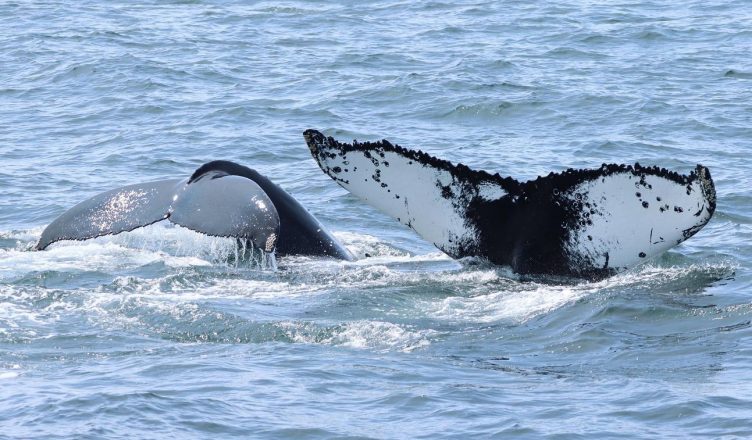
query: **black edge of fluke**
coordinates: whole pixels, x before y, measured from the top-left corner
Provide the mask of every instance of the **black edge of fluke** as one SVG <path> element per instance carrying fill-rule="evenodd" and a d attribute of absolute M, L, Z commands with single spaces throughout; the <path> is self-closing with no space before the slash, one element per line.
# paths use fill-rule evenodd
<path fill-rule="evenodd" d="M 552 172 L 545 176 L 539 176 L 535 179 L 522 183 L 510 177 L 501 177 L 498 173 L 492 174 L 482 170 L 473 170 L 461 163 L 454 164 L 446 160 L 437 158 L 420 150 L 412 150 L 391 143 L 385 139 L 375 142 L 360 142 L 353 140 L 352 144 L 340 142 L 332 137 L 327 137 L 315 129 L 309 129 L 304 132 L 305 140 L 314 158 L 320 163 L 318 156 L 322 147 L 326 147 L 344 153 L 351 151 L 378 149 L 396 152 L 423 164 L 460 174 L 467 174 L 484 177 L 483 181 L 494 180 L 501 184 L 509 191 L 523 185 L 529 185 L 534 186 L 539 182 L 545 179 L 556 178 L 564 180 L 581 180 L 602 177 L 626 171 L 634 175 L 647 174 L 664 177 L 677 183 L 686 185 L 692 183 L 699 177 L 703 182 L 703 187 L 706 191 L 714 209 L 715 205 L 715 188 L 708 168 L 698 164 L 694 170 L 687 175 L 656 166 L 645 167 L 637 163 L 633 165 L 603 163 L 599 168 L 591 169 L 577 169 L 571 168 L 559 173 Z"/>
<path fill-rule="evenodd" d="M 510 193 L 515 193 L 519 190 L 520 182 L 510 177 L 501 177 L 498 173 L 492 174 L 483 170 L 473 170 L 462 163 L 454 164 L 446 160 L 437 158 L 420 150 L 412 150 L 391 143 L 385 139 L 375 142 L 359 142 L 355 140 L 350 144 L 340 142 L 332 137 L 327 137 L 317 130 L 309 129 L 304 132 L 304 137 L 309 148 L 318 164 L 322 166 L 319 156 L 323 147 L 335 150 L 342 154 L 352 151 L 359 151 L 380 150 L 386 152 L 394 152 L 419 163 L 447 171 L 456 177 L 476 183 L 493 182 L 498 184 Z M 328 153 L 333 158 L 337 155 L 333 153 Z"/>
<path fill-rule="evenodd" d="M 642 229 L 635 230 L 639 240 L 644 231 L 646 240 L 653 231 L 651 221 L 660 227 L 669 222 L 670 233 L 681 232 L 673 245 L 677 244 L 698 232 L 711 218 L 716 208 L 715 187 L 708 169 L 699 164 L 687 175 L 656 166 L 605 164 L 593 169 L 570 169 L 557 173 L 553 172 L 525 182 L 442 160 L 421 151 L 403 148 L 388 141 L 343 143 L 310 128 L 303 133 L 312 155 L 322 170 L 339 184 L 370 203 L 385 197 L 398 197 L 393 193 L 400 190 L 390 183 L 384 181 L 375 156 L 394 152 L 406 166 L 414 162 L 428 168 L 449 172 L 462 191 L 458 194 L 441 185 L 422 187 L 424 199 L 452 199 L 455 210 L 464 220 L 465 226 L 476 238 L 467 246 L 436 246 L 455 258 L 478 256 L 497 264 L 508 265 L 517 273 L 573 276 L 594 279 L 602 278 L 642 262 L 668 249 L 656 247 L 648 252 L 638 249 L 632 254 L 629 242 L 632 238 L 611 224 L 612 215 L 633 216 Z M 606 199 L 623 200 L 640 192 L 653 192 L 652 184 L 660 181 L 675 194 L 683 194 L 661 204 L 642 200 L 624 209 L 607 204 L 617 211 L 606 211 L 599 206 L 604 200 L 591 200 L 590 188 L 596 188 L 598 193 L 605 191 Z M 338 159 L 352 161 L 348 154 L 359 152 L 374 163 L 374 170 L 345 170 Z M 507 193 L 491 200 L 480 196 L 480 185 L 495 184 Z M 665 203 L 681 201 L 695 207 L 695 220 L 682 215 L 682 207 Z M 653 214 L 650 220 L 642 221 L 649 208 L 674 213 L 681 219 Z M 606 236 L 594 237 L 587 232 L 596 221 L 605 226 Z M 610 177 L 621 185 L 614 189 L 602 184 Z M 413 223 L 394 217 L 423 235 Z M 357 189 L 349 183 L 354 177 L 360 182 Z M 363 184 L 362 177 L 367 182 L 376 181 L 378 185 Z"/>
<path fill-rule="evenodd" d="M 148 223 L 141 224 L 128 229 L 124 229 L 114 232 L 105 232 L 85 237 L 65 236 L 52 237 L 48 238 L 44 236 L 44 231 L 38 242 L 34 247 L 33 250 L 38 251 L 43 251 L 53 244 L 62 241 L 85 241 L 91 239 L 112 235 L 117 235 L 126 232 L 130 232 L 136 229 L 152 225 L 168 218 L 170 214 L 165 214 L 163 217 Z"/>

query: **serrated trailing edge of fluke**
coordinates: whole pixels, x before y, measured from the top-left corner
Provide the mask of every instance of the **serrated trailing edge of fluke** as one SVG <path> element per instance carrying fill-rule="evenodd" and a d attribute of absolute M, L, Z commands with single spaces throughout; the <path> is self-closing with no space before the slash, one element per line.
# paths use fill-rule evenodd
<path fill-rule="evenodd" d="M 498 184 L 512 195 L 524 193 L 529 187 L 535 187 L 542 179 L 551 179 L 559 183 L 572 179 L 583 180 L 591 180 L 623 172 L 630 172 L 636 176 L 647 174 L 662 177 L 683 185 L 690 185 L 698 178 L 702 178 L 702 186 L 714 211 L 715 208 L 715 189 L 709 170 L 705 167 L 699 164 L 687 175 L 656 166 L 643 166 L 638 163 L 632 165 L 603 163 L 599 168 L 587 169 L 581 169 L 569 168 L 563 171 L 550 173 L 525 182 L 521 182 L 509 176 L 503 177 L 498 173 L 492 174 L 483 170 L 474 170 L 461 163 L 454 164 L 449 161 L 437 158 L 420 150 L 411 150 L 385 140 L 360 142 L 354 139 L 351 144 L 338 141 L 332 137 L 328 137 L 313 129 L 309 129 L 304 132 L 304 137 L 313 156 L 321 166 L 318 154 L 335 154 L 321 152 L 322 147 L 336 150 L 342 154 L 352 151 L 371 151 L 394 152 L 420 163 L 445 170 L 464 180 L 475 181 L 493 182 Z"/>

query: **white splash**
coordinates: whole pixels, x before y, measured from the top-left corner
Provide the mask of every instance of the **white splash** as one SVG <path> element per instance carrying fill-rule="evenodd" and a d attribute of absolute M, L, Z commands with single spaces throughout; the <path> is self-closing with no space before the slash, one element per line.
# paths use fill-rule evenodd
<path fill-rule="evenodd" d="M 323 332 L 319 331 L 311 324 L 290 322 L 279 324 L 287 330 L 288 335 L 295 343 L 318 344 L 340 346 L 357 349 L 368 349 L 387 352 L 393 350 L 408 352 L 430 345 L 430 338 L 439 333 L 434 330 L 428 329 L 415 330 L 396 324 L 388 322 L 363 320 L 344 323 L 330 328 Z"/>

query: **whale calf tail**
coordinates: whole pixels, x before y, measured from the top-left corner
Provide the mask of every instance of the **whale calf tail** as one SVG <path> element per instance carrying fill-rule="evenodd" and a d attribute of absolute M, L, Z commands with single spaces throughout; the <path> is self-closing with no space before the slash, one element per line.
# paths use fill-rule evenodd
<path fill-rule="evenodd" d="M 595 278 L 606 276 L 636 265 L 658 255 L 692 236 L 708 222 L 715 210 L 715 189 L 708 169 L 699 165 L 687 176 L 655 167 L 606 164 L 597 169 L 581 170 L 570 169 L 524 182 L 438 159 L 420 151 L 406 149 L 386 141 L 343 144 L 314 130 L 306 130 L 304 136 L 312 155 L 322 170 L 340 185 L 355 195 L 413 229 L 421 236 L 452 257 L 480 256 L 497 264 L 508 265 L 518 273 L 562 275 Z"/>
<path fill-rule="evenodd" d="M 353 256 L 309 213 L 294 198 L 268 179 L 252 169 L 229 161 L 213 161 L 200 166 L 189 178 L 163 180 L 125 186 L 99 194 L 76 205 L 61 215 L 45 228 L 36 246 L 36 250 L 43 250 L 53 243 L 62 240 L 82 240 L 129 231 L 164 220 L 207 235 L 240 239 L 267 253 L 275 252 L 280 255 L 296 254 L 330 256 L 350 260 Z"/>

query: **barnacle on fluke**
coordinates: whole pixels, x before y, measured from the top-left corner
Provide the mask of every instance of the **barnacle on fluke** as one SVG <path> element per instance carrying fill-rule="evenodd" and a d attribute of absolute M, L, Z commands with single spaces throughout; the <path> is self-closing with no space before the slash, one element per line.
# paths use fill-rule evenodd
<path fill-rule="evenodd" d="M 342 143 L 315 130 L 306 130 L 304 137 L 314 158 L 325 173 L 350 192 L 414 229 L 417 233 L 454 258 L 478 256 L 497 264 L 508 265 L 518 273 L 551 274 L 595 278 L 609 275 L 640 263 L 663 252 L 695 234 L 709 221 L 716 207 L 714 186 L 708 169 L 700 165 L 687 175 L 653 166 L 606 164 L 594 169 L 569 169 L 560 173 L 553 173 L 525 182 L 442 160 L 421 151 L 407 149 L 386 141 Z M 651 204 L 648 200 L 663 201 Z"/>

